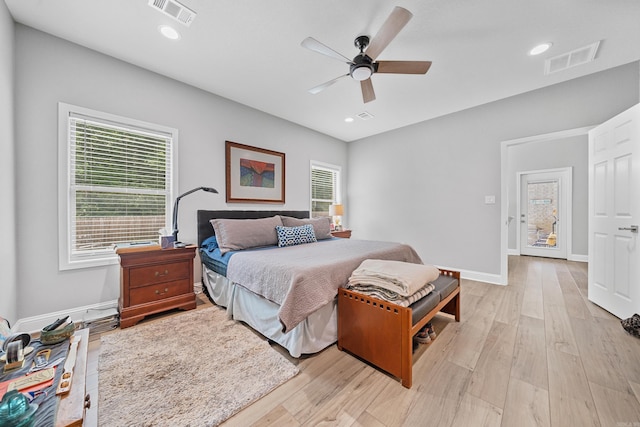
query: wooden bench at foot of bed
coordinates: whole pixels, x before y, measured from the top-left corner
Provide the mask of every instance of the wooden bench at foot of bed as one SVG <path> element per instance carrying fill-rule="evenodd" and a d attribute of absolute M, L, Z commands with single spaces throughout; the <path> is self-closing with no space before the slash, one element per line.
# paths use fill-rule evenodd
<path fill-rule="evenodd" d="M 436 289 L 430 294 L 424 297 L 434 299 L 433 293 L 438 291 L 437 304 L 424 315 L 418 319 L 414 319 L 412 307 L 416 307 L 417 302 L 410 307 L 405 307 L 345 289 L 338 289 L 338 349 L 348 352 L 401 379 L 401 384 L 408 389 L 412 387 L 413 343 L 413 336 L 417 333 L 440 311 L 454 315 L 456 321 L 460 321 L 460 272 L 440 269 L 442 279 L 456 279 L 457 285 L 440 288 L 436 284 Z"/>

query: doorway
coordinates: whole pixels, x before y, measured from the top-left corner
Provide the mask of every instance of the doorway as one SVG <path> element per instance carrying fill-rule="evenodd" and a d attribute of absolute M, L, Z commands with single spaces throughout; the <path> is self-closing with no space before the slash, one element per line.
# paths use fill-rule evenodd
<path fill-rule="evenodd" d="M 585 127 L 504 141 L 501 142 L 501 240 L 500 283 L 506 285 L 508 281 L 508 254 L 516 255 L 520 253 L 519 239 L 520 233 L 516 232 L 520 223 L 517 212 L 518 197 L 515 196 L 518 187 L 517 178 L 517 169 L 512 170 L 511 153 L 527 146 L 535 147 L 536 151 L 545 152 L 537 149 L 551 143 L 555 145 L 557 141 L 569 138 L 579 140 L 586 148 L 588 144 L 588 131 L 594 127 Z M 577 230 L 585 229 L 583 237 L 581 233 L 573 233 L 573 239 L 567 241 L 567 259 L 573 261 L 587 261 L 586 249 L 587 225 L 580 220 L 572 225 Z M 585 155 L 584 162 L 568 162 L 563 164 L 551 163 L 556 161 L 556 156 L 546 156 L 549 160 L 546 164 L 534 165 L 520 168 L 520 170 L 529 170 L 533 171 L 564 167 L 571 164 L 574 168 L 573 174 L 581 175 L 587 167 L 587 159 Z M 574 204 L 579 200 L 581 205 L 573 209 L 574 213 L 584 210 L 586 219 L 587 204 L 586 203 L 588 191 L 586 182 L 583 188 L 573 190 Z M 575 187 L 582 180 L 577 180 L 571 187 Z M 572 253 L 577 248 L 580 252 Z M 536 156 L 534 151 L 530 157 Z M 578 169 L 578 163 L 582 166 Z"/>
<path fill-rule="evenodd" d="M 571 239 L 571 228 L 572 172 L 572 167 L 559 169 L 518 173 L 518 212 L 517 216 L 519 229 L 518 234 L 519 239 L 518 246 L 522 255 L 567 259 L 567 246 Z"/>

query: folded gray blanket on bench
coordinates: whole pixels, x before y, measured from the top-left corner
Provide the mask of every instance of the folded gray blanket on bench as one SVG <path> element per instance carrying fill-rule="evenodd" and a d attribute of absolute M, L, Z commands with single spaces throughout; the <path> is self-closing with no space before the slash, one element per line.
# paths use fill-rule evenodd
<path fill-rule="evenodd" d="M 373 285 L 361 284 L 348 285 L 347 288 L 354 291 L 373 297 L 383 300 L 388 301 L 400 306 L 407 307 L 424 297 L 433 291 L 435 288 L 434 284 L 429 283 L 413 294 L 407 297 L 405 297 L 397 293 L 381 287 Z"/>
<path fill-rule="evenodd" d="M 385 259 L 365 259 L 356 270 L 354 270 L 349 278 L 348 285 L 368 285 L 386 289 L 401 296 L 408 297 L 420 290 L 427 284 L 432 281 L 437 279 L 439 275 L 439 270 L 435 266 Z"/>

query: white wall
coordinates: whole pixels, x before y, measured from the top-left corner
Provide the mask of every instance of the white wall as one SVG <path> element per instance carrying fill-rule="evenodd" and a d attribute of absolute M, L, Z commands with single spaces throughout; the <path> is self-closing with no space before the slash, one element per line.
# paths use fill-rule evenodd
<path fill-rule="evenodd" d="M 0 222 L 3 228 L 0 249 L 0 270 L 2 274 L 0 281 L 0 317 L 6 318 L 13 324 L 17 319 L 17 306 L 16 254 L 15 247 L 16 242 L 15 223 L 15 214 L 14 119 L 14 22 L 4 2 L 0 2 L 0 153 L 0 199 L 5 203 L 0 212 Z"/>
<path fill-rule="evenodd" d="M 472 273 L 467 276 L 499 281 L 501 262 L 500 254 L 501 232 L 500 215 L 501 167 L 500 142 L 509 140 L 587 126 L 600 123 L 639 102 L 638 62 L 505 99 L 354 142 L 349 145 L 348 221 L 354 237 L 374 239 L 404 241 L 414 246 L 425 262 L 451 267 Z M 485 195 L 496 195 L 496 203 L 490 206 L 484 203 Z M 428 94 L 423 95 L 428 103 Z"/>
<path fill-rule="evenodd" d="M 309 209 L 309 166 L 312 159 L 342 166 L 346 170 L 347 148 L 343 142 L 112 58 L 16 23 L 16 100 L 17 138 L 16 143 L 18 194 L 17 214 L 19 306 L 18 317 L 23 318 L 117 299 L 119 295 L 119 266 L 58 272 L 57 235 L 57 105 L 60 101 L 110 113 L 177 128 L 179 132 L 178 175 L 180 193 L 198 186 L 210 186 L 220 190 L 219 196 L 199 191 L 183 199 L 180 204 L 180 240 L 187 242 L 196 242 L 195 210 L 200 209 Z M 286 205 L 225 204 L 225 181 L 224 140 L 232 141 L 286 153 Z"/>
<path fill-rule="evenodd" d="M 517 188 L 519 184 L 517 177 L 518 172 L 569 167 L 573 168 L 572 185 L 572 237 L 571 244 L 573 253 L 568 255 L 581 255 L 586 257 L 588 252 L 588 135 L 584 135 L 541 142 L 534 142 L 516 145 L 508 148 L 507 158 L 509 179 L 508 184 L 509 200 L 508 215 L 514 217 L 509 227 L 509 240 L 508 249 L 517 250 L 517 227 L 519 219 L 517 217 Z"/>

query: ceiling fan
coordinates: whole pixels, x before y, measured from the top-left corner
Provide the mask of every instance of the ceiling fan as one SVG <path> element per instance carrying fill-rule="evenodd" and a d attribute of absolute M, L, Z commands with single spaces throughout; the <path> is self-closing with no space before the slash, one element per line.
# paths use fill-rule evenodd
<path fill-rule="evenodd" d="M 361 52 L 351 60 L 311 37 L 308 37 L 302 41 L 301 46 L 308 49 L 349 64 L 349 73 L 340 76 L 327 82 L 309 89 L 309 93 L 316 94 L 335 83 L 339 79 L 350 76 L 355 80 L 360 81 L 364 104 L 376 99 L 372 83 L 371 76 L 375 73 L 406 74 L 426 74 L 431 65 L 431 61 L 374 61 L 404 27 L 412 17 L 412 13 L 401 7 L 396 6 L 372 40 L 368 36 L 362 35 L 357 37 L 353 43 Z"/>

